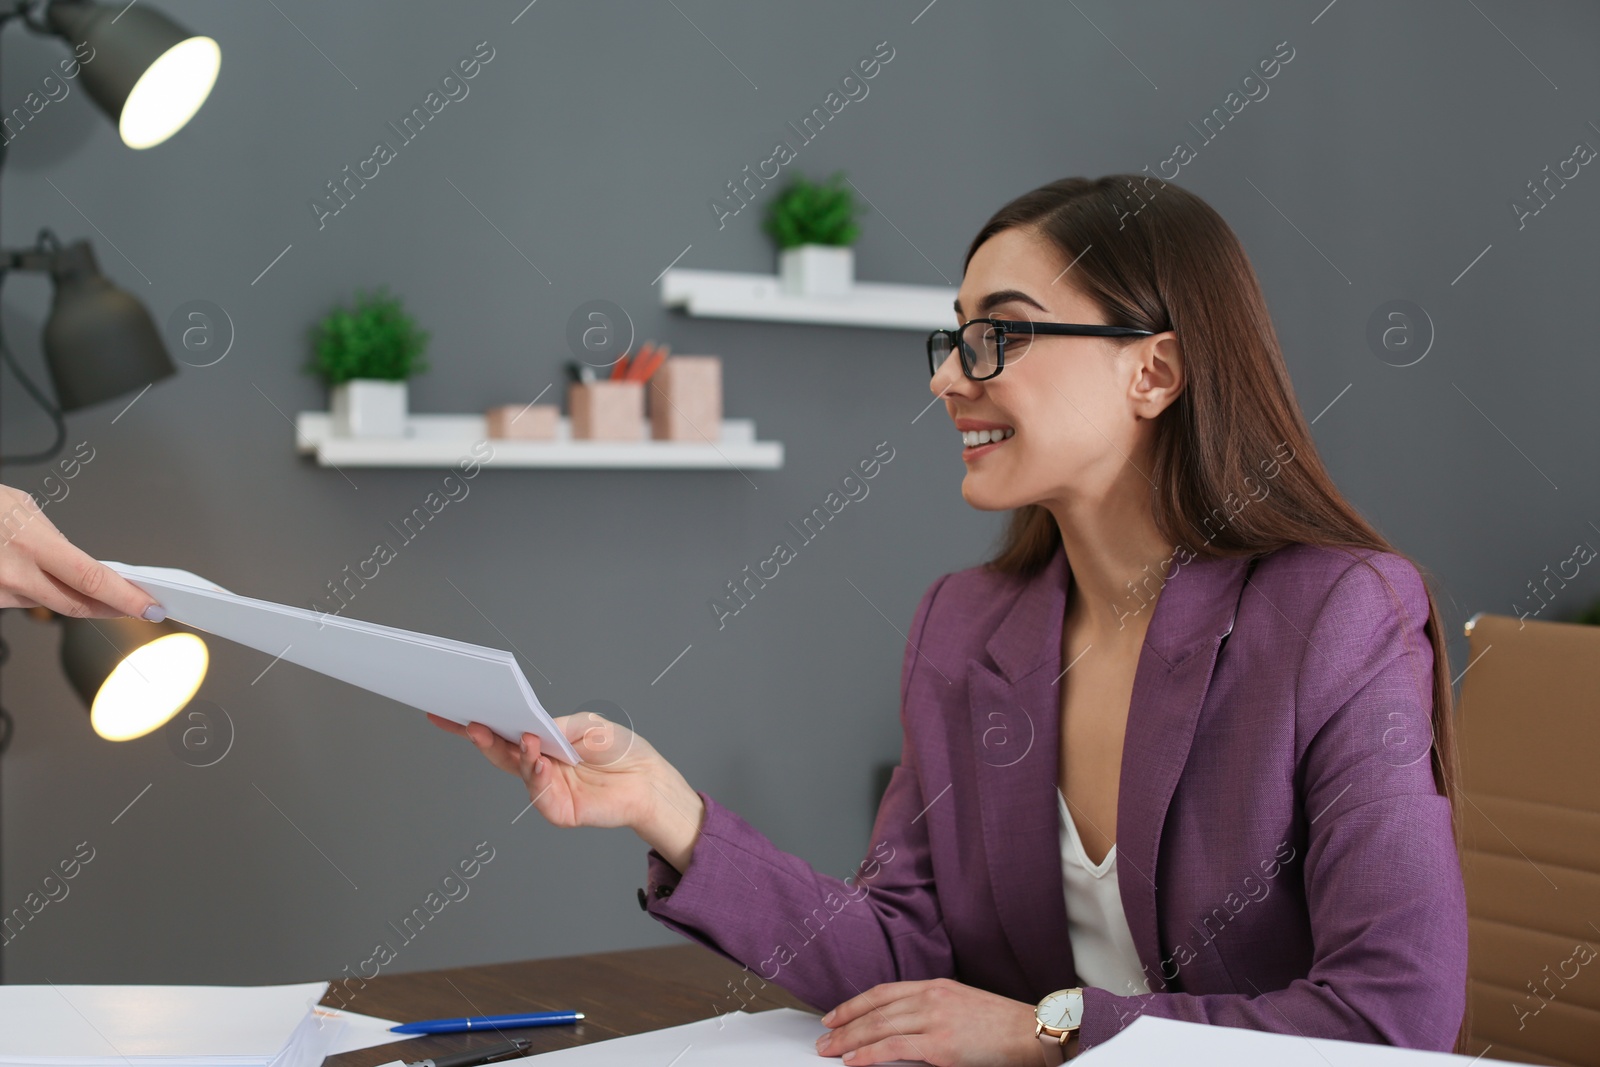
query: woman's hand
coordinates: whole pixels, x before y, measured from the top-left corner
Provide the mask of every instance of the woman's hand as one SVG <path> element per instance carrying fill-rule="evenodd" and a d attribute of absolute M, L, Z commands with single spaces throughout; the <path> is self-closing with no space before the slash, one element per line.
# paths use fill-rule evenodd
<path fill-rule="evenodd" d="M 841 1056 L 850 1067 L 896 1060 L 922 1060 L 939 1067 L 1035 1067 L 1045 1062 L 1043 1049 L 1035 1034 L 1035 1006 L 943 979 L 880 984 L 836 1007 L 821 1020 L 832 1031 L 817 1042 L 820 1055 Z"/>
<path fill-rule="evenodd" d="M 68 542 L 45 515 L 30 494 L 0 484 L 0 607 L 29 607 L 42 606 L 63 615 L 78 617 L 112 617 L 131 615 L 161 622 L 166 613 L 150 595 Z"/>
<path fill-rule="evenodd" d="M 535 809 L 556 826 L 630 827 L 680 872 L 686 870 L 704 817 L 704 802 L 678 771 L 639 735 L 591 711 L 554 719 L 585 762 L 574 766 L 542 755 L 542 741 L 532 733 L 523 733 L 520 745 L 504 740 L 482 723 L 459 724 L 429 713 L 428 719 L 443 730 L 470 739 L 493 765 L 523 779 Z"/>

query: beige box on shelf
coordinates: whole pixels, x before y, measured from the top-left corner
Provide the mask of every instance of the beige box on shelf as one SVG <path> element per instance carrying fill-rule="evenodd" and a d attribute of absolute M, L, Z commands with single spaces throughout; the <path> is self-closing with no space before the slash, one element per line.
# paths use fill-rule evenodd
<path fill-rule="evenodd" d="M 669 356 L 650 378 L 650 415 L 652 440 L 703 442 L 719 440 L 722 417 L 721 360 L 716 356 Z"/>
<path fill-rule="evenodd" d="M 568 400 L 572 437 L 576 440 L 638 441 L 644 439 L 644 381 L 600 380 L 586 383 L 573 383 L 568 386 Z"/>
<path fill-rule="evenodd" d="M 551 404 L 509 404 L 488 409 L 486 413 L 487 437 L 499 439 L 554 440 L 558 437 L 559 406 Z"/>

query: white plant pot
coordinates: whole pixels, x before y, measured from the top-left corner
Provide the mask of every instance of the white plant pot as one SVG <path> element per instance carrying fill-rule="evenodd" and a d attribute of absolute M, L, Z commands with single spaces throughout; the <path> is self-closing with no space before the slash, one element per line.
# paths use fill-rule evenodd
<path fill-rule="evenodd" d="M 347 437 L 405 437 L 408 408 L 407 401 L 407 383 L 402 380 L 354 379 L 331 387 L 331 408 L 334 434 Z"/>
<path fill-rule="evenodd" d="M 779 251 L 779 274 L 781 291 L 791 295 L 826 297 L 849 296 L 854 280 L 852 247 L 807 244 Z"/>

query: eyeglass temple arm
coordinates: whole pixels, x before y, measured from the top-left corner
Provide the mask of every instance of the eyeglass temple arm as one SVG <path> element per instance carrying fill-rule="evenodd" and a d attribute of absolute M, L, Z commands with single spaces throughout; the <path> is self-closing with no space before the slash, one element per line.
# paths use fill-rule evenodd
<path fill-rule="evenodd" d="M 1023 320 L 995 320 L 1002 328 L 1014 332 L 1058 335 L 1103 336 L 1152 336 L 1154 331 L 1125 327 L 1094 325 L 1070 325 L 1046 323 L 1036 323 Z"/>

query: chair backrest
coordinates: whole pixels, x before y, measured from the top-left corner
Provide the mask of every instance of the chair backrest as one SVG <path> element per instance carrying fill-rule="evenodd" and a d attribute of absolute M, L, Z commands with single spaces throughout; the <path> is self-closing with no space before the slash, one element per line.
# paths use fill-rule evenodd
<path fill-rule="evenodd" d="M 1600 627 L 1479 614 L 1466 624 L 1470 650 L 1459 702 L 1463 860 L 1470 928 L 1469 968 L 1470 1056 L 1489 1048 L 1488 1058 L 1547 1064 L 1600 1066 Z"/>

